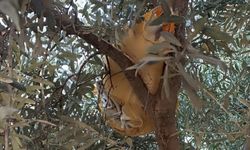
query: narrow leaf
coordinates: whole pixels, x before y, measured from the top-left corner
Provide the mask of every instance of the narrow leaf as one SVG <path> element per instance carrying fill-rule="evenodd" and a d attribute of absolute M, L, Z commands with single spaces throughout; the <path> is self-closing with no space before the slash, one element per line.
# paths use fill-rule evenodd
<path fill-rule="evenodd" d="M 180 42 L 172 33 L 168 32 L 161 32 L 161 36 L 167 41 L 177 46 L 181 47 L 182 46 Z"/>
<path fill-rule="evenodd" d="M 169 42 L 165 41 L 160 43 L 154 44 L 147 49 L 150 54 L 157 54 L 162 53 L 160 52 L 164 49 L 170 49 L 172 47 Z"/>
<path fill-rule="evenodd" d="M 13 83 L 13 80 L 7 76 L 3 74 L 0 73 L 0 82 L 9 83 Z"/>
<path fill-rule="evenodd" d="M 184 68 L 181 64 L 177 64 L 178 70 L 179 72 L 183 77 L 188 84 L 189 85 L 196 91 L 199 90 L 199 89 L 201 86 L 200 82 L 194 79 L 186 72 L 185 72 Z"/>
<path fill-rule="evenodd" d="M 207 22 L 207 18 L 206 17 L 202 17 L 204 18 L 201 18 L 194 22 L 194 28 L 196 33 L 197 31 L 197 33 L 201 31 L 204 27 L 205 23 Z"/>
<path fill-rule="evenodd" d="M 168 17 L 167 16 L 166 21 L 170 23 L 171 22 L 175 23 L 176 24 L 181 24 L 185 22 L 185 21 L 184 17 L 180 16 L 172 15 Z"/>
<path fill-rule="evenodd" d="M 0 121 L 1 121 L 8 116 L 12 115 L 13 113 L 17 111 L 17 109 L 10 107 L 6 106 L 2 106 L 1 108 L 0 106 Z"/>
<path fill-rule="evenodd" d="M 163 15 L 159 17 L 149 23 L 150 26 L 154 26 L 162 24 L 164 21 L 165 23 L 165 16 Z"/>
<path fill-rule="evenodd" d="M 3 0 L 1 1 L 0 2 L 0 11 L 4 13 L 10 17 L 16 26 L 17 30 L 20 30 L 19 18 L 17 10 L 11 3 L 11 1 Z"/>
<path fill-rule="evenodd" d="M 219 29 L 212 27 L 214 28 L 209 27 L 205 27 L 203 30 L 203 33 L 208 36 L 214 38 L 212 39 L 219 40 L 228 42 L 232 42 L 233 41 L 233 37 L 232 37 L 228 34 L 219 30 Z"/>
<path fill-rule="evenodd" d="M 211 57 L 206 56 L 202 54 L 197 53 L 195 54 L 187 54 L 191 57 L 194 58 L 198 58 L 202 59 L 207 62 L 213 65 L 218 66 L 220 67 L 222 71 L 226 72 L 227 71 L 227 67 L 225 63 L 218 59 Z"/>
<path fill-rule="evenodd" d="M 163 93 L 168 99 L 170 97 L 170 93 L 169 80 L 169 76 L 168 65 L 165 66 L 165 67 L 163 79 L 163 89 L 162 93 L 163 91 L 162 95 L 163 97 Z"/>

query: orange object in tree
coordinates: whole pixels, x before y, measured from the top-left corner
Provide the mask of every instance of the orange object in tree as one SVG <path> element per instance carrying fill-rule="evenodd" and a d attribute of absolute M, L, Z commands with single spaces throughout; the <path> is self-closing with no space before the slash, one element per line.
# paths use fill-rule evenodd
<path fill-rule="evenodd" d="M 159 7 L 156 7 L 152 10 L 149 12 L 148 12 L 145 14 L 144 15 L 145 20 L 147 20 L 147 21 L 151 19 L 152 16 L 153 18 L 154 14 L 157 18 L 158 17 L 162 16 L 164 12 L 161 6 L 157 6 Z M 162 31 L 165 31 L 173 33 L 175 32 L 175 23 L 172 22 L 168 23 L 164 23 L 163 21 L 162 26 Z"/>
<path fill-rule="evenodd" d="M 109 64 L 110 74 L 106 76 L 102 82 L 102 86 L 99 87 L 100 98 L 98 103 L 100 110 L 103 114 L 104 118 L 109 126 L 111 126 L 115 130 L 123 135 L 134 136 L 142 135 L 150 132 L 154 130 L 154 124 L 152 118 L 150 118 L 139 98 L 135 93 L 128 80 L 117 63 L 110 58 L 107 58 L 107 66 Z M 144 15 L 144 20 L 137 23 L 127 30 L 126 34 L 122 37 L 121 42 L 121 51 L 125 53 L 135 64 L 148 55 L 148 49 L 158 43 L 165 42 L 165 40 L 163 37 L 155 38 L 159 31 L 165 31 L 174 32 L 176 26 L 172 23 L 162 23 L 161 25 L 153 26 L 148 25 L 160 16 L 162 15 L 163 11 L 161 7 L 156 7 Z M 157 62 L 153 64 L 147 64 L 140 69 L 139 73 L 149 92 L 149 93 L 154 94 L 158 91 L 164 66 L 164 62 Z M 167 51 L 170 49 L 166 48 L 163 50 Z"/>

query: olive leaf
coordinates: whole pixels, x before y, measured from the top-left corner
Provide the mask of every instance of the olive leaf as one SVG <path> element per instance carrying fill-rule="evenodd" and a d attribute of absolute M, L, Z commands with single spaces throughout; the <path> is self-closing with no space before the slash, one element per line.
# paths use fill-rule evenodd
<path fill-rule="evenodd" d="M 3 0 L 1 1 L 0 2 L 0 11 L 4 13 L 10 17 L 16 26 L 17 30 L 20 30 L 19 16 L 18 15 L 17 9 L 15 5 L 15 3 L 18 1 L 16 0 L 16 2 L 13 0 L 11 1 L 7 0 Z M 13 3 L 10 2 L 14 1 L 13 2 Z"/>
<path fill-rule="evenodd" d="M 221 31 L 217 28 L 213 27 L 204 27 L 203 32 L 204 34 L 216 40 L 226 41 L 227 42 L 231 42 L 233 41 L 233 37 L 226 33 Z"/>
<path fill-rule="evenodd" d="M 178 39 L 172 34 L 174 33 L 166 32 L 161 32 L 161 36 L 167 41 L 177 46 L 181 47 L 182 45 Z"/>

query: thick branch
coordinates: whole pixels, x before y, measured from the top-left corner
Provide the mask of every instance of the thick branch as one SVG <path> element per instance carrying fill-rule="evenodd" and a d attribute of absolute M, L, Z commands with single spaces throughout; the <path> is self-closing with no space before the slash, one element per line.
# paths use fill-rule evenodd
<path fill-rule="evenodd" d="M 170 78 L 168 82 L 170 87 L 169 92 L 170 93 L 168 97 L 164 98 L 158 92 L 158 96 L 155 103 L 154 109 L 155 109 L 152 115 L 154 117 L 156 130 L 155 129 L 158 144 L 160 149 L 163 150 L 176 150 L 180 149 L 180 143 L 178 138 L 179 136 L 176 123 L 177 121 L 176 114 L 175 116 L 176 110 L 179 90 L 181 85 L 181 77 L 179 76 L 175 76 L 171 78 Z M 176 1 L 172 1 L 172 6 L 173 10 L 177 10 L 178 11 L 180 16 L 185 16 L 187 12 L 188 0 L 174 0 Z M 181 24 L 177 27 L 175 36 L 176 36 L 178 40 L 182 43 L 183 47 L 185 47 L 185 24 Z M 174 68 L 169 67 L 169 70 L 170 74 L 177 74 L 176 69 Z M 184 48 L 180 48 L 177 50 L 182 51 L 183 49 Z M 172 65 L 168 65 L 170 66 L 174 66 L 174 64 Z"/>
<path fill-rule="evenodd" d="M 104 40 L 99 37 L 93 33 L 87 33 L 86 30 L 86 26 L 82 23 L 79 21 L 74 21 L 73 23 L 71 18 L 70 20 L 70 16 L 68 16 L 57 11 L 48 9 L 44 12 L 44 16 L 49 18 L 52 12 L 54 17 L 55 17 L 56 23 L 57 26 L 60 27 L 69 34 L 73 35 L 77 35 L 83 39 L 88 43 L 92 45 L 102 53 L 109 56 L 110 57 L 124 70 L 129 67 L 133 65 L 133 63 L 118 49 L 111 44 Z M 149 98 L 153 96 L 148 93 L 148 92 L 141 78 L 135 76 L 135 70 L 130 70 L 132 71 L 124 71 L 125 75 L 129 81 L 134 90 L 136 94 L 140 99 L 143 104 L 145 104 Z"/>

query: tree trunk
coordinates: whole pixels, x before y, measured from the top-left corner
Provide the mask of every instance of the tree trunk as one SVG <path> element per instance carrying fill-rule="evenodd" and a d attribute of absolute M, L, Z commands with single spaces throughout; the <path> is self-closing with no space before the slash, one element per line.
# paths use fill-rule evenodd
<path fill-rule="evenodd" d="M 178 138 L 177 128 L 176 124 L 177 120 L 175 115 L 176 111 L 177 98 L 181 83 L 181 79 L 180 76 L 176 76 L 169 81 L 170 93 L 169 97 L 168 98 L 164 98 L 161 96 L 161 92 L 157 92 L 159 93 L 155 96 L 155 101 L 153 113 L 153 117 L 155 122 L 156 131 L 155 129 L 157 141 L 160 149 L 161 150 L 176 150 L 180 149 L 180 144 Z"/>
<path fill-rule="evenodd" d="M 160 91 L 154 96 L 153 109 L 151 113 L 152 113 L 155 123 L 156 131 L 155 129 L 156 135 L 156 137 L 159 147 L 160 150 L 176 150 L 180 149 L 180 143 L 178 138 L 179 136 L 177 129 L 177 125 L 176 110 L 178 97 L 178 93 L 181 85 L 181 78 L 180 76 L 176 76 L 174 77 L 169 79 L 169 97 L 162 98 L 165 96 L 162 96 Z M 171 4 L 173 9 L 178 11 L 180 16 L 185 16 L 187 12 L 188 2 L 188 0 L 175 0 L 177 1 L 172 0 Z M 179 25 L 178 26 L 176 30 L 176 35 L 175 35 L 177 38 L 182 44 L 184 48 L 186 44 L 185 39 L 185 25 L 184 23 Z M 172 73 L 176 73 L 173 68 L 169 68 L 171 72 Z M 182 51 L 183 48 L 180 48 L 179 51 Z"/>

